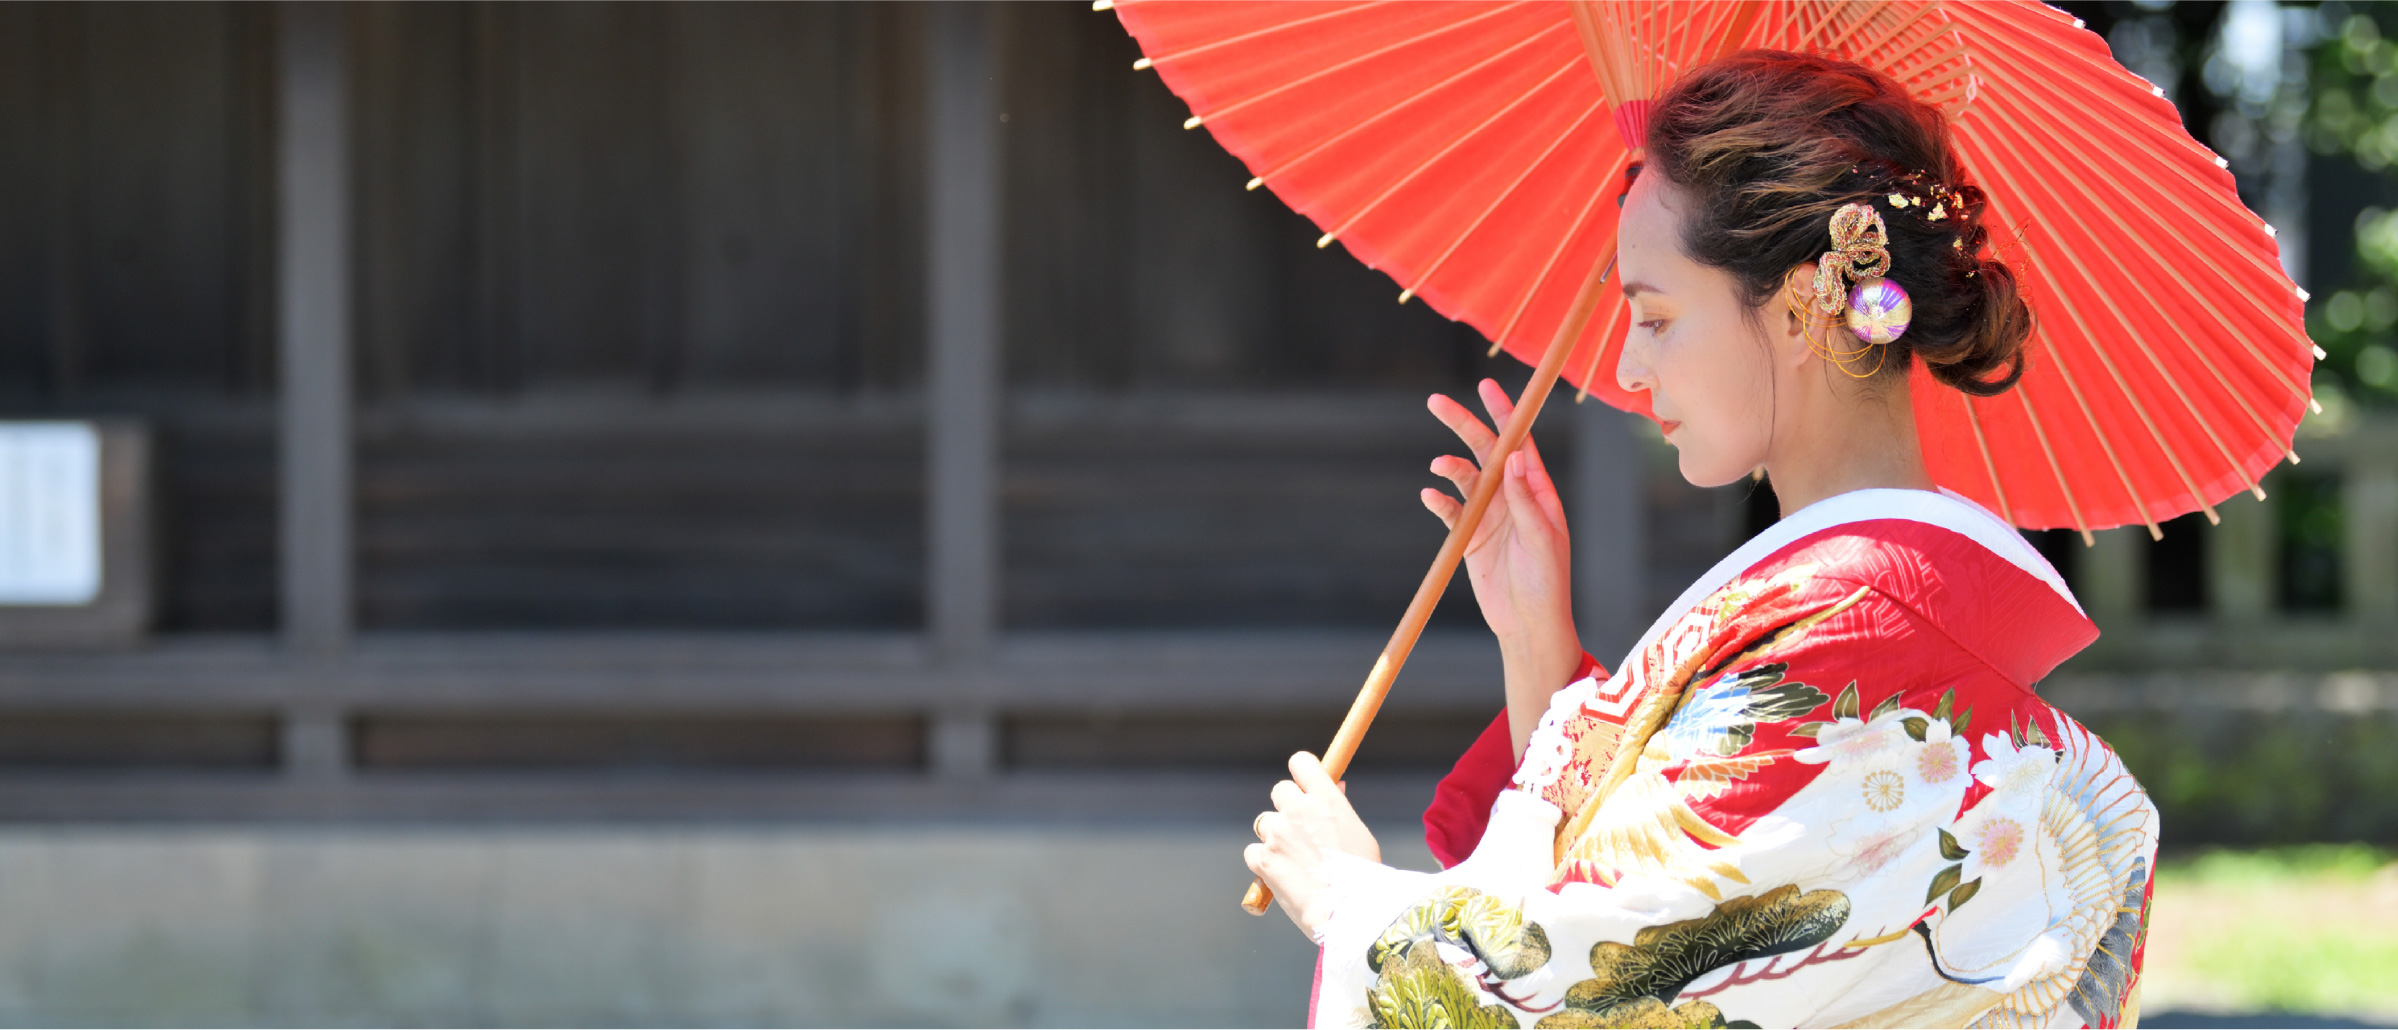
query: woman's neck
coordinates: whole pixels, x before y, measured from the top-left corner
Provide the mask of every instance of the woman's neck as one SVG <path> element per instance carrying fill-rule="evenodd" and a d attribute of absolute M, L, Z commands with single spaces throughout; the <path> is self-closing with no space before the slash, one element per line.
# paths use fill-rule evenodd
<path fill-rule="evenodd" d="M 1918 442 L 1909 392 L 1903 382 L 1880 388 L 1860 398 L 1854 388 L 1841 389 L 1828 384 L 1800 402 L 1798 417 L 1784 423 L 1785 432 L 1778 433 L 1765 467 L 1784 517 L 1824 499 L 1855 490 L 1876 488 L 1933 489 Z"/>

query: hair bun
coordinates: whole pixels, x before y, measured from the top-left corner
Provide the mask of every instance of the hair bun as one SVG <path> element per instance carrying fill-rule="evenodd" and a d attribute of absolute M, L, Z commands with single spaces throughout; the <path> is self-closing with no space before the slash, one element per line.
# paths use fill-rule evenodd
<path fill-rule="evenodd" d="M 1887 208 L 1888 273 L 1912 300 L 1912 320 L 1879 367 L 1898 376 L 1918 357 L 1937 381 L 1974 396 L 1994 396 L 2012 387 L 2024 374 L 2032 318 L 2012 268 L 1985 251 L 1987 197 L 1967 180 L 1945 116 L 1878 71 L 1851 62 L 1777 51 L 1747 51 L 1686 72 L 1651 109 L 1646 141 L 1651 168 L 1684 192 L 1690 202 L 1681 226 L 1682 250 L 1697 262 L 1730 272 L 1753 307 L 1775 296 L 1789 272 L 1824 255 L 1835 211 L 1857 202 Z"/>

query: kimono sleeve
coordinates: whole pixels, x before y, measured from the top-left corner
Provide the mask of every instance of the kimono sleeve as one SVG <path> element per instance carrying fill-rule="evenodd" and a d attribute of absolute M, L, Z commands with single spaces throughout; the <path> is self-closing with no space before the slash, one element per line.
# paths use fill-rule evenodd
<path fill-rule="evenodd" d="M 1444 868 L 1454 866 L 1472 853 L 1482 836 L 1493 804 L 1514 774 L 1519 762 L 1512 745 L 1508 712 L 1503 708 L 1436 787 L 1434 798 L 1423 815 L 1426 843 L 1437 862 Z M 1606 670 L 1586 652 L 1568 684 L 1607 676 Z"/>

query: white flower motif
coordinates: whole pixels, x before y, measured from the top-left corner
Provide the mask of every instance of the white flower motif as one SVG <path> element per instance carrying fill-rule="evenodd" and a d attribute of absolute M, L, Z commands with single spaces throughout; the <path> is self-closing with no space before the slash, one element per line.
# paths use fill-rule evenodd
<path fill-rule="evenodd" d="M 1980 822 L 1969 835 L 1974 851 L 1980 856 L 1983 865 L 1989 868 L 2003 867 L 2011 862 L 2020 852 L 2025 842 L 2025 830 L 2022 824 L 2013 819 L 2001 816 L 1995 816 Z"/>
<path fill-rule="evenodd" d="M 1899 773 L 1886 769 L 1873 771 L 1865 777 L 1862 786 L 1862 796 L 1867 807 L 1876 812 L 1888 812 L 1900 806 L 1905 798 L 1905 780 Z"/>
<path fill-rule="evenodd" d="M 1817 746 L 1801 750 L 1792 757 L 1803 763 L 1843 766 L 1862 760 L 1891 757 L 1888 753 L 1912 743 L 1901 724 L 1910 711 L 1894 710 L 1878 716 L 1869 722 L 1850 717 L 1842 717 L 1824 726 L 1818 733 Z"/>
<path fill-rule="evenodd" d="M 1923 829 L 1919 824 L 1889 828 L 1869 835 L 1856 843 L 1852 859 L 1853 868 L 1857 874 L 1873 874 L 1900 856 L 1922 836 Z"/>
<path fill-rule="evenodd" d="M 1946 721 L 1934 720 L 1926 742 L 1919 750 L 1913 765 L 1918 775 L 1928 784 L 1941 784 L 1956 778 L 1963 769 L 1966 755 L 1964 742 L 1953 738 L 1948 734 Z"/>
<path fill-rule="evenodd" d="M 1996 794 L 2011 804 L 2035 801 L 2043 795 L 2056 768 L 2057 757 L 2055 752 L 2040 746 L 2017 747 L 2007 734 L 1989 734 L 1983 742 L 1988 759 L 1974 764 L 1972 771 L 1976 779 L 1992 788 Z"/>

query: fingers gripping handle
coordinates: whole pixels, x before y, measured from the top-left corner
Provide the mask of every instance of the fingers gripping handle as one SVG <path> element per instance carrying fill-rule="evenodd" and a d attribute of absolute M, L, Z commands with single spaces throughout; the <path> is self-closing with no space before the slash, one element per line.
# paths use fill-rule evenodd
<path fill-rule="evenodd" d="M 1479 479 L 1389 642 L 1367 679 L 1322 760 L 1326 771 L 1335 781 L 1342 778 L 1350 761 L 1452 577 L 1480 522 L 1502 485 L 1505 475 L 1483 474 Z M 1594 264 L 1482 466 L 1486 471 L 1499 468 L 1524 441 L 1597 304 L 1614 263 L 1612 254 L 1606 262 Z M 1259 880 L 1253 880 L 1240 904 L 1252 915 L 1262 915 L 1272 903 L 1273 893 Z M 1606 339 L 1593 344 L 1604 348 Z"/>

